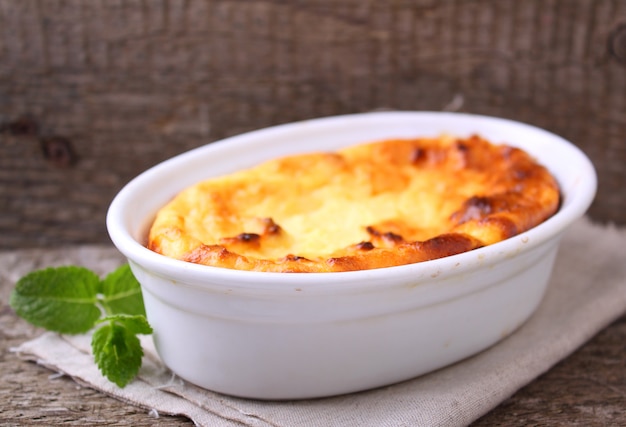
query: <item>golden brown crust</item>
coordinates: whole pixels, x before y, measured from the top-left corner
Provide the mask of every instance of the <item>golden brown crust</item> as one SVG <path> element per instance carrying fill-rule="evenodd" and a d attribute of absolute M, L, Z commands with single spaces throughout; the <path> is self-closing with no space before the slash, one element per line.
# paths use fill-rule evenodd
<path fill-rule="evenodd" d="M 389 140 L 349 147 L 334 153 L 315 153 L 275 159 L 253 168 L 202 182 L 182 192 L 158 213 L 150 231 L 148 248 L 170 257 L 201 264 L 243 270 L 282 272 L 327 272 L 372 269 L 426 261 L 464 252 L 509 238 L 539 224 L 556 212 L 559 205 L 559 188 L 551 174 L 522 150 L 504 145 L 493 145 L 479 136 L 460 139 L 442 136 L 438 138 L 422 138 L 406 140 Z"/>

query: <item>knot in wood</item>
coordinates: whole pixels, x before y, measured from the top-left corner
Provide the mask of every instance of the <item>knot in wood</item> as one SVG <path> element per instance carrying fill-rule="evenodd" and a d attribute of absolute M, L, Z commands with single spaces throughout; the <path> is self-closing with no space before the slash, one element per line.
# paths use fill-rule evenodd
<path fill-rule="evenodd" d="M 623 65 L 626 65 L 626 23 L 624 23 L 614 29 L 609 36 L 608 45 L 610 55 Z"/>
<path fill-rule="evenodd" d="M 52 136 L 41 139 L 41 145 L 44 157 L 47 160 L 55 166 L 61 168 L 67 168 L 72 166 L 76 161 L 76 157 L 70 141 L 67 138 L 59 136 Z"/>
<path fill-rule="evenodd" d="M 14 120 L 0 126 L 0 131 L 5 131 L 12 135 L 17 136 L 26 136 L 37 135 L 39 127 L 35 119 L 29 116 L 21 116 Z"/>

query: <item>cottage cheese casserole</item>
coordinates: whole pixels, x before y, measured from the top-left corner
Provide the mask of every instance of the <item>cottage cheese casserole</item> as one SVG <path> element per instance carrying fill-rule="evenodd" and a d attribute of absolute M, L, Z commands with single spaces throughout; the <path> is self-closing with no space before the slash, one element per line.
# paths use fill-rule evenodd
<path fill-rule="evenodd" d="M 352 146 L 338 151 L 303 154 L 275 159 L 251 168 L 204 181 L 184 190 L 158 212 L 149 232 L 148 248 L 169 257 L 194 263 L 231 269 L 273 272 L 335 272 L 372 269 L 415 263 L 453 255 L 498 242 L 523 232 L 543 222 L 558 210 L 560 199 L 559 186 L 549 171 L 521 149 L 506 145 L 495 145 L 478 135 L 462 138 L 444 135 L 436 138 L 391 139 Z"/>

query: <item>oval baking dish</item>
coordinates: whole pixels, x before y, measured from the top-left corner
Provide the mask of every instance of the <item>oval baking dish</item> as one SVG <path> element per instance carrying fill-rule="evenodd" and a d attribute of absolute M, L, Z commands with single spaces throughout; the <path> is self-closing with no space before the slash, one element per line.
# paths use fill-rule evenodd
<path fill-rule="evenodd" d="M 154 330 L 155 345 L 164 363 L 177 375 L 199 386 L 227 394 L 258 399 L 296 399 L 328 396 L 368 389 L 409 379 L 466 358 L 496 343 L 517 329 L 536 310 L 546 289 L 562 232 L 588 209 L 596 192 L 596 174 L 590 161 L 576 146 L 545 130 L 509 120 L 467 114 L 428 112 L 378 112 L 323 118 L 282 125 L 227 138 L 174 157 L 146 171 L 127 184 L 113 200 L 106 219 L 112 242 L 127 258 L 142 287 L 148 319 Z M 383 139 L 437 136 L 443 133 L 466 137 L 475 133 L 497 144 L 504 143 L 522 148 L 550 170 L 559 183 L 563 200 L 559 211 L 544 223 L 505 241 L 457 255 L 416 264 L 353 272 L 289 274 L 241 271 L 193 264 L 164 257 L 145 248 L 146 232 L 157 210 L 183 189 L 199 181 L 252 166 L 277 156 L 314 151 L 330 151 L 345 146 Z"/>

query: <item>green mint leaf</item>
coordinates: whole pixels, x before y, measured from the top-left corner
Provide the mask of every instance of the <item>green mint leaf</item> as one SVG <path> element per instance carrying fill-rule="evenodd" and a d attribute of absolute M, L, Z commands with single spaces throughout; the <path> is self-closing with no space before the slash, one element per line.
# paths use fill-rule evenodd
<path fill-rule="evenodd" d="M 19 280 L 10 297 L 10 304 L 19 315 L 32 324 L 57 332 L 70 334 L 87 332 L 99 323 L 103 325 L 96 329 L 92 337 L 92 347 L 96 363 L 100 370 L 109 380 L 122 387 L 129 383 L 137 374 L 141 365 L 143 353 L 137 334 L 152 334 L 152 329 L 146 319 L 140 287 L 128 265 L 124 265 L 101 281 L 95 273 L 85 268 L 72 266 L 68 267 L 50 268 L 33 272 Z M 101 320 L 102 308 L 109 316 Z"/>
<path fill-rule="evenodd" d="M 125 264 L 110 274 L 102 281 L 100 290 L 103 296 L 101 303 L 108 314 L 116 314 L 120 313 L 134 315 L 145 315 L 143 300 L 139 283 L 134 276 L 128 264 Z"/>
<path fill-rule="evenodd" d="M 9 303 L 18 315 L 34 325 L 53 331 L 70 334 L 82 333 L 90 330 L 101 316 L 101 312 L 96 303 L 100 279 L 96 274 L 86 268 L 69 266 L 35 271 L 26 275 L 18 281 L 10 297 Z"/>
<path fill-rule="evenodd" d="M 108 316 L 100 320 L 100 322 L 112 322 L 125 327 L 130 333 L 135 334 L 142 334 L 147 335 L 152 333 L 153 331 L 147 320 L 145 316 L 141 315 L 137 315 L 115 314 L 117 315 Z"/>
<path fill-rule="evenodd" d="M 135 334 L 123 324 L 116 321 L 111 321 L 96 330 L 93 335 L 91 344 L 96 364 L 104 376 L 122 388 L 126 386 L 137 374 L 141 365 L 141 360 L 143 355 L 143 351 L 139 340 Z"/>

